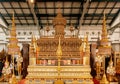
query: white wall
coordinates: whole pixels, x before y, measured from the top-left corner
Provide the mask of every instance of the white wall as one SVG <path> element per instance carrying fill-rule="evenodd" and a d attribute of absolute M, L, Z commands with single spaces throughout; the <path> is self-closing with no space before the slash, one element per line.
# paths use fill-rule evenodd
<path fill-rule="evenodd" d="M 111 27 L 115 26 L 116 24 L 120 22 L 120 13 L 119 13 L 115 20 L 112 24 Z"/>
<path fill-rule="evenodd" d="M 36 26 L 16 26 L 17 32 L 16 30 L 18 40 L 19 42 L 20 50 L 22 47 L 22 43 L 27 42 L 25 43 L 30 43 L 31 39 L 32 34 L 31 36 L 30 33 L 31 31 L 37 38 L 40 37 L 38 30 Z M 100 32 L 101 34 L 102 25 L 100 26 L 83 26 L 81 27 L 79 37 L 82 38 L 83 38 L 86 33 L 89 32 L 89 40 L 90 42 L 94 42 L 97 41 L 98 36 L 98 32 Z M 108 35 L 109 39 L 112 43 L 120 43 L 120 30 L 118 27 L 113 33 L 112 35 Z M 1 48 L 4 48 L 2 47 L 6 45 L 3 44 L 7 43 L 8 45 L 9 39 L 10 36 L 5 36 L 5 34 L 1 33 L 0 32 L 1 36 L 0 34 L 0 40 L 3 40 L 0 45 L 0 49 L 1 50 L 2 50 Z M 44 35 L 48 35 L 53 36 L 52 32 L 54 32 L 54 29 L 51 25 L 50 27 L 51 31 L 48 32 L 48 34 L 45 30 L 44 31 L 45 27 L 41 30 L 40 29 L 41 35 L 41 36 Z M 73 34 L 69 31 L 69 27 L 66 27 L 65 29 L 66 35 L 70 35 Z M 74 33 L 75 34 L 77 33 L 77 29 Z M 20 33 L 20 34 L 17 33 L 21 32 Z M 23 33 L 26 32 L 26 34 Z"/>
<path fill-rule="evenodd" d="M 0 52 L 2 49 L 6 49 L 6 36 L 1 26 L 0 29 Z M 0 24 L 6 27 L 7 27 L 5 23 L 4 22 L 0 16 Z"/>

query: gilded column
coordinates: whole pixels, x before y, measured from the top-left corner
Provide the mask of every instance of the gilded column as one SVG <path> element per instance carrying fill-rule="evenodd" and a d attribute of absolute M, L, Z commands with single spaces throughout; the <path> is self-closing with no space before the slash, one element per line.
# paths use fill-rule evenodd
<path fill-rule="evenodd" d="M 62 50 L 60 42 L 60 38 L 59 36 L 59 41 L 58 48 L 56 54 L 58 58 L 58 76 L 60 76 L 61 67 L 60 66 L 61 58 L 62 54 Z"/>
<path fill-rule="evenodd" d="M 60 42 L 60 36 L 59 38 L 59 42 L 58 47 L 56 53 L 56 54 L 58 58 L 58 65 L 57 69 L 58 73 L 58 77 L 56 81 L 55 80 L 55 84 L 64 84 L 64 81 L 63 83 L 62 79 L 60 75 L 61 70 L 60 61 L 61 63 L 62 50 Z"/>
<path fill-rule="evenodd" d="M 84 63 L 83 61 L 84 65 L 90 65 L 90 46 L 88 40 L 88 36 L 89 35 L 85 36 L 84 41 L 84 48 L 82 49 L 85 49 L 84 52 L 85 50 L 83 59 Z"/>
<path fill-rule="evenodd" d="M 29 65 L 36 65 L 36 59 L 35 54 L 36 56 L 36 50 L 35 41 L 36 41 L 34 36 L 32 34 L 31 43 L 29 49 L 30 50 L 29 53 L 30 57 L 29 55 L 30 59 L 29 57 Z"/>
<path fill-rule="evenodd" d="M 82 57 L 82 61 L 80 58 L 80 64 L 85 64 L 83 63 L 84 51 L 85 53 L 84 48 L 84 41 L 83 41 L 79 49 L 80 51 L 80 57 Z"/>

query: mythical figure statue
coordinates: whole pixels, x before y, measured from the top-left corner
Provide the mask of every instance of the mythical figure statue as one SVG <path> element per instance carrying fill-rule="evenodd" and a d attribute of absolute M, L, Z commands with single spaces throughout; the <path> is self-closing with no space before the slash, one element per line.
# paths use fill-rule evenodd
<path fill-rule="evenodd" d="M 6 56 L 6 62 L 5 60 L 4 66 L 2 72 L 4 75 L 7 75 L 11 73 L 11 69 L 9 65 L 8 58 Z"/>
<path fill-rule="evenodd" d="M 11 73 L 11 69 L 9 65 L 8 58 L 6 56 L 6 61 L 5 61 L 3 69 L 2 68 L 2 73 L 4 77 L 9 76 Z M 7 81 L 9 79 L 6 78 L 5 80 Z"/>
<path fill-rule="evenodd" d="M 18 74 L 20 77 L 22 68 L 23 56 L 22 58 L 21 53 L 19 53 L 18 57 L 16 58 L 17 64 Z"/>
<path fill-rule="evenodd" d="M 115 67 L 113 66 L 112 55 L 110 58 L 109 66 L 108 64 L 107 70 L 108 80 L 110 81 L 114 81 L 116 70 L 115 72 Z"/>

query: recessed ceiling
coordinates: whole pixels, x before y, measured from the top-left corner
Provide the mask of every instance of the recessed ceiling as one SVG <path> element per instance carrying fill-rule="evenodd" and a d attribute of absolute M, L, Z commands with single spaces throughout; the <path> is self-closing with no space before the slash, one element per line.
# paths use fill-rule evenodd
<path fill-rule="evenodd" d="M 76 26 L 79 26 L 80 24 L 80 20 L 82 15 L 85 2 L 84 0 L 76 0 L 72 1 L 66 0 L 62 0 L 58 2 L 57 1 L 53 0 L 36 0 L 36 2 L 34 4 L 34 12 L 38 20 L 39 26 L 45 26 L 47 23 L 47 21 L 49 25 L 52 25 L 52 21 L 56 15 L 58 6 L 58 3 L 60 4 L 62 13 L 63 15 L 67 20 L 67 25 L 70 25 L 71 23 Z M 111 25 L 112 23 L 115 19 L 120 11 L 120 2 L 116 1 L 111 1 L 113 0 L 108 1 L 105 1 L 105 2 L 101 0 L 97 1 L 98 0 L 91 0 L 89 3 L 89 4 L 84 15 L 84 16 L 83 20 L 82 25 L 102 25 L 103 14 L 105 10 L 106 17 L 106 21 L 107 25 Z M 3 19 L 7 25 L 11 25 L 12 23 L 12 14 L 14 11 L 15 15 L 15 20 L 16 25 L 36 25 L 35 21 L 34 16 L 30 8 L 29 2 L 26 0 L 2 0 L 0 4 L 0 15 Z"/>

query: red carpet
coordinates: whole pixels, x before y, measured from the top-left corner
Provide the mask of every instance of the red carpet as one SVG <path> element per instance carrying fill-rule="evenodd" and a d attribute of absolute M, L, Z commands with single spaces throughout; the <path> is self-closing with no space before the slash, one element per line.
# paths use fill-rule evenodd
<path fill-rule="evenodd" d="M 98 80 L 94 79 L 93 80 L 94 84 L 100 84 L 100 82 Z"/>
<path fill-rule="evenodd" d="M 25 79 L 23 79 L 19 81 L 18 84 L 25 84 Z"/>

